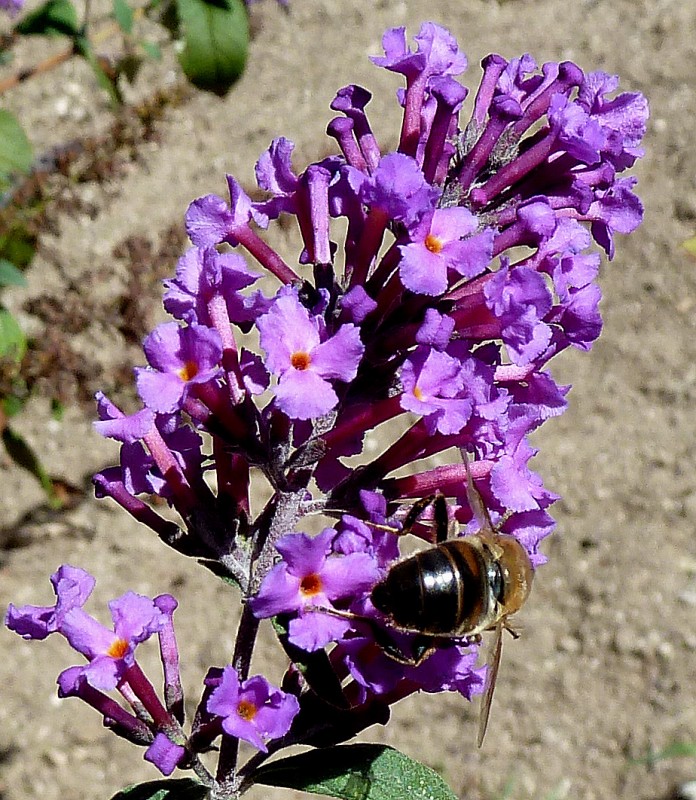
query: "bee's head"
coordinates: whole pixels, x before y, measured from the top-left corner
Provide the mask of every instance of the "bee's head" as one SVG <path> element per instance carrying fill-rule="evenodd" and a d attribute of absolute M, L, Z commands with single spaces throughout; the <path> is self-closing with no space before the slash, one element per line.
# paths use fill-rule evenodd
<path fill-rule="evenodd" d="M 501 549 L 501 554 L 498 560 L 502 577 L 502 596 L 499 602 L 506 614 L 513 614 L 521 608 L 529 595 L 533 578 L 533 568 L 526 548 L 513 536 L 498 533 L 496 537 L 496 543 Z"/>

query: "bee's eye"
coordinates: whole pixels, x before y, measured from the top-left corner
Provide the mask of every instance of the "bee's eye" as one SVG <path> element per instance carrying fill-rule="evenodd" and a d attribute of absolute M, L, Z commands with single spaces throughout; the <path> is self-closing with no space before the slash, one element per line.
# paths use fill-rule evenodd
<path fill-rule="evenodd" d="M 498 603 L 503 603 L 504 583 L 500 562 L 494 560 L 489 563 L 487 574 L 488 582 L 494 597 Z"/>

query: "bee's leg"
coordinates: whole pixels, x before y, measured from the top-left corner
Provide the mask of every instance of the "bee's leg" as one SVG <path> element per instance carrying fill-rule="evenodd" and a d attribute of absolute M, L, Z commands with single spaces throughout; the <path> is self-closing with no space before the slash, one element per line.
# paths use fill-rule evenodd
<path fill-rule="evenodd" d="M 448 504 L 445 496 L 441 494 L 437 494 L 433 500 L 434 526 L 436 539 L 436 543 L 440 544 L 450 538 L 451 533 L 448 512 Z"/>
<path fill-rule="evenodd" d="M 376 643 L 391 657 L 395 660 L 402 662 L 404 658 L 408 659 L 388 635 L 388 634 L 378 623 L 375 619 L 348 611 L 322 606 L 310 606 L 305 608 L 305 611 L 324 613 L 336 617 L 353 621 L 365 623 L 370 628 Z"/>
<path fill-rule="evenodd" d="M 384 524 L 377 523 L 367 520 L 361 520 L 364 524 L 373 529 L 378 530 L 385 531 L 393 534 L 397 536 L 403 535 L 403 531 L 397 527 Z"/>
<path fill-rule="evenodd" d="M 390 525 L 378 523 L 368 520 L 360 520 L 366 525 L 371 528 L 378 530 L 386 531 L 398 536 L 402 535 L 403 531 L 400 528 Z M 325 507 L 320 509 L 321 512 L 328 516 L 336 515 L 339 516 L 348 512 L 346 512 L 339 509 L 327 508 Z"/>
<path fill-rule="evenodd" d="M 410 532 L 419 518 L 429 506 L 433 505 L 433 519 L 431 539 L 434 543 L 439 544 L 447 540 L 451 534 L 447 500 L 445 496 L 441 494 L 433 494 L 419 500 L 412 505 L 404 521 L 402 535 Z"/>
<path fill-rule="evenodd" d="M 315 612 L 327 614 L 331 616 L 354 621 L 359 621 L 374 625 L 374 621 L 369 618 L 353 612 L 316 605 L 318 606 L 305 606 L 303 611 L 316 613 Z"/>
<path fill-rule="evenodd" d="M 434 505 L 437 495 L 429 495 L 415 502 L 410 508 L 407 515 L 404 520 L 403 527 L 403 532 L 406 533 L 410 532 L 413 527 L 423 513 L 430 505 Z"/>
<path fill-rule="evenodd" d="M 382 651 L 392 660 L 405 666 L 414 666 L 414 658 L 403 652 L 399 645 L 390 637 L 387 631 L 375 625 L 373 631 L 375 642 Z"/>
<path fill-rule="evenodd" d="M 476 488 L 472 474 L 468 457 L 464 457 L 464 461 L 467 477 L 467 482 L 466 489 L 468 502 L 473 515 L 480 527 L 479 535 L 492 542 L 495 533 L 495 529 L 492 523 L 489 512 L 478 489 Z"/>
<path fill-rule="evenodd" d="M 322 606 L 311 606 L 304 609 L 307 611 L 323 613 L 344 619 L 365 623 L 370 629 L 375 642 L 382 651 L 392 660 L 404 665 L 416 666 L 423 661 L 432 651 L 432 645 L 423 656 L 420 651 L 412 656 L 407 655 L 389 635 L 388 631 L 381 627 L 377 621 L 371 618 L 351 612 Z M 424 635 L 423 639 L 433 639 Z"/>
<path fill-rule="evenodd" d="M 387 632 L 382 629 L 374 628 L 375 641 L 388 657 L 396 662 L 405 666 L 418 667 L 433 653 L 439 638 L 423 634 L 418 634 L 414 639 L 411 655 L 404 653 L 402 649 L 389 637 Z"/>
<path fill-rule="evenodd" d="M 438 640 L 438 637 L 430 636 L 426 634 L 419 634 L 414 638 L 413 649 L 413 655 L 412 666 L 416 667 L 423 663 L 435 651 Z"/>
<path fill-rule="evenodd" d="M 508 633 L 514 638 L 512 639 L 516 639 L 520 638 L 520 633 L 508 625 L 507 620 L 503 621 L 503 626 Z"/>
<path fill-rule="evenodd" d="M 423 634 L 417 634 L 414 639 L 412 655 L 405 654 L 400 646 L 390 637 L 388 631 L 381 627 L 377 621 L 369 617 L 347 611 L 320 606 L 312 606 L 305 609 L 307 611 L 324 613 L 341 618 L 364 623 L 370 628 L 375 642 L 382 651 L 392 660 L 403 665 L 416 667 L 423 663 L 434 651 L 439 638 Z"/>

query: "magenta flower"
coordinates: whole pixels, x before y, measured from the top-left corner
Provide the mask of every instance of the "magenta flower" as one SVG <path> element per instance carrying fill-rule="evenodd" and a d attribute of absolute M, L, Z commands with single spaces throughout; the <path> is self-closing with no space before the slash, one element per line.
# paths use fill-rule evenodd
<path fill-rule="evenodd" d="M 58 677 L 59 697 L 79 697 L 103 715 L 105 724 L 120 735 L 139 745 L 149 745 L 145 756 L 167 776 L 186 756 L 180 722 L 183 718 L 183 697 L 178 668 L 178 654 L 172 619 L 178 602 L 171 595 L 161 595 L 153 599 L 129 591 L 109 603 L 114 628 L 108 628 L 84 611 L 83 607 L 95 586 L 95 579 L 85 571 L 69 565 L 62 565 L 51 578 L 56 596 L 56 604 L 44 607 L 27 605 L 19 608 L 10 603 L 5 619 L 7 627 L 28 639 L 40 640 L 52 633 L 61 633 L 73 648 L 87 659 L 87 664 L 66 668 Z M 158 636 L 165 678 L 165 702 L 160 701 L 154 689 L 138 665 L 135 655 L 137 647 L 154 635 Z M 104 692 L 118 690 L 132 710 L 128 711 Z"/>
<path fill-rule="evenodd" d="M 529 467 L 531 432 L 566 408 L 567 387 L 555 383 L 546 364 L 567 346 L 588 350 L 600 332 L 597 246 L 613 254 L 615 234 L 633 231 L 643 215 L 632 178 L 621 175 L 640 155 L 648 108 L 641 94 L 616 94 L 616 80 L 602 73 L 585 74 L 572 62 L 537 64 L 528 53 L 509 61 L 496 54 L 486 57 L 470 120 L 460 118 L 467 90 L 454 79 L 467 65 L 453 37 L 441 27 L 426 22 L 409 48 L 404 29 L 387 30 L 376 64 L 404 76 L 403 120 L 396 149 L 383 148 L 368 120 L 369 91 L 353 84 L 339 89 L 331 106 L 337 114 L 327 128 L 341 152 L 295 171 L 292 141 L 276 137 L 256 164 L 257 184 L 267 196 L 257 202 L 228 175 L 229 202 L 211 194 L 190 204 L 186 227 L 194 244 L 167 285 L 166 308 L 189 324 L 192 339 L 204 328 L 220 335 L 222 353 L 203 336 L 188 347 L 196 355 L 193 381 L 175 345 L 149 345 L 151 394 L 137 373 L 147 412 L 126 421 L 116 413 L 102 413 L 104 433 L 123 440 L 120 470 L 100 474 L 97 485 L 179 550 L 212 561 L 247 592 L 247 608 L 259 618 L 280 617 L 284 646 L 316 653 L 330 643 L 332 666 L 366 709 L 372 701 L 417 690 L 475 692 L 482 687 L 473 649 L 464 642 L 441 643 L 418 669 L 395 664 L 382 645 L 391 638 L 408 653 L 414 635 L 391 630 L 371 605 L 371 587 L 399 556 L 395 534 L 412 499 L 439 491 L 451 497 L 450 513 L 472 533 L 477 524 L 468 505 L 463 465 L 424 466 L 444 451 L 473 454 L 476 486 L 494 519 L 524 544 L 535 567 L 546 559 L 539 546 L 554 526 L 548 510 L 556 498 Z M 296 219 L 303 243 L 294 266 L 287 263 L 257 233 L 282 214 Z M 135 487 L 166 497 L 183 517 L 185 529 L 171 528 L 135 496 Z M 201 448 L 173 440 L 185 422 L 181 410 L 214 440 L 209 461 L 195 457 Z M 316 537 L 294 533 L 301 517 L 324 508 L 342 512 L 339 522 Z M 250 518 L 249 477 L 258 468 L 271 484 L 271 499 L 260 517 Z M 370 449 L 375 429 L 393 421 L 407 431 L 375 455 Z M 252 282 L 265 270 L 280 283 L 272 298 L 250 293 Z M 258 332 L 261 360 L 248 350 L 248 330 Z M 217 495 L 201 477 L 205 468 L 216 469 Z M 246 536 L 260 543 L 252 558 Z M 262 399 L 271 377 L 272 402 Z"/>
<path fill-rule="evenodd" d="M 401 375 L 404 390 L 401 400 L 402 408 L 422 416 L 430 432 L 436 431 L 446 435 L 458 433 L 466 424 L 471 416 L 472 404 L 470 400 L 462 396 L 464 387 L 465 375 L 462 370 L 460 360 L 441 352 L 421 348 L 403 364 Z"/>
<path fill-rule="evenodd" d="M 361 200 L 372 209 L 379 208 L 391 219 L 400 221 L 409 226 L 413 225 L 426 213 L 432 210 L 436 197 L 433 187 L 426 181 L 415 159 L 400 153 L 391 153 L 382 157 L 372 175 L 364 178 L 360 185 Z"/>
<path fill-rule="evenodd" d="M 543 277 L 537 271 L 524 267 L 511 269 L 505 264 L 488 282 L 484 291 L 487 305 L 501 322 L 501 337 L 507 346 L 510 357 L 516 364 L 525 364 L 539 357 L 547 348 L 551 340 L 552 331 L 545 318 L 552 308 L 552 298 Z"/>
<path fill-rule="evenodd" d="M 155 414 L 146 407 L 131 415 L 126 415 L 107 398 L 103 392 L 97 392 L 95 396 L 100 421 L 93 423 L 95 428 L 102 436 L 116 439 L 125 444 L 131 444 L 142 439 L 155 427 Z"/>
<path fill-rule="evenodd" d="M 372 637 L 355 636 L 340 643 L 337 647 L 337 655 L 358 685 L 362 687 L 366 696 L 372 695 L 399 694 L 399 687 L 408 686 L 409 693 L 415 690 L 429 692 L 456 691 L 468 700 L 482 691 L 485 677 L 485 668 L 475 668 L 478 655 L 475 648 L 465 647 L 452 647 L 438 651 L 418 666 L 398 665 L 374 644 Z M 407 636 L 402 634 L 392 634 L 395 642 L 408 652 Z"/>
<path fill-rule="evenodd" d="M 82 668 L 82 675 L 93 688 L 106 690 L 115 688 L 127 669 L 134 664 L 134 652 L 138 645 L 160 630 L 164 623 L 162 614 L 153 601 L 130 591 L 109 603 L 114 625 L 113 629 L 107 628 L 81 609 L 94 587 L 94 578 L 81 570 L 65 564 L 51 578 L 57 597 L 56 605 L 52 607 L 25 606 L 17 608 L 10 603 L 5 621 L 8 627 L 26 638 L 42 639 L 50 633 L 59 632 L 66 638 L 73 648 L 86 657 L 89 663 Z"/>
<path fill-rule="evenodd" d="M 236 738 L 245 740 L 261 751 L 268 752 L 267 743 L 282 736 L 288 732 L 296 715 L 299 711 L 299 703 L 296 697 L 272 686 L 266 679 L 258 675 L 241 682 L 235 669 L 231 666 L 226 666 L 223 671 L 219 684 L 212 692 L 207 703 L 207 710 L 211 714 L 222 718 L 222 727 L 225 733 Z"/>
<path fill-rule="evenodd" d="M 221 367 L 222 350 L 220 338 L 216 331 L 201 325 L 192 325 L 183 328 L 175 323 L 164 323 L 157 327 L 145 340 L 143 345 L 150 368 L 136 368 L 138 392 L 148 408 L 158 413 L 173 413 L 181 408 L 194 387 L 214 381 L 220 373 Z"/>
<path fill-rule="evenodd" d="M 68 565 L 62 565 L 50 578 L 56 597 L 56 603 L 51 606 L 34 606 L 28 605 L 18 608 L 10 603 L 6 612 L 5 623 L 7 627 L 27 639 L 42 640 L 50 634 L 61 630 L 66 615 L 74 609 L 81 609 L 93 591 L 95 579 L 82 569 Z"/>
<path fill-rule="evenodd" d="M 490 228 L 477 233 L 478 222 L 475 216 L 465 208 L 443 208 L 430 211 L 411 232 L 412 243 L 400 246 L 402 257 L 400 268 L 400 276 L 405 287 L 417 293 L 435 296 L 442 295 L 450 284 L 448 272 L 471 278 L 482 273 L 491 261 L 492 256 L 494 232 Z"/>
<path fill-rule="evenodd" d="M 145 752 L 144 759 L 154 764 L 160 771 L 164 775 L 168 777 L 186 757 L 186 749 L 182 745 L 174 743 L 163 733 L 159 732 Z"/>
<path fill-rule="evenodd" d="M 293 213 L 297 211 L 295 200 L 296 194 L 300 187 L 299 179 L 292 169 L 291 155 L 294 149 L 294 143 L 284 137 L 280 137 L 273 141 L 267 151 L 260 156 L 255 169 L 257 182 L 260 188 L 272 194 L 272 198 L 261 206 L 262 212 L 271 219 L 277 218 L 281 212 Z"/>
<path fill-rule="evenodd" d="M 299 615 L 290 622 L 290 640 L 304 649 L 313 651 L 341 637 L 352 626 L 348 620 L 325 613 L 315 613 L 317 608 L 334 609 L 338 601 L 370 588 L 378 579 L 380 572 L 377 562 L 372 555 L 365 552 L 356 552 L 345 555 L 334 554 L 333 547 L 336 531 L 330 528 L 313 538 L 303 534 L 287 534 L 275 546 L 284 559 L 270 571 L 257 595 L 249 603 L 256 617 L 263 618 L 294 612 Z"/>
<path fill-rule="evenodd" d="M 292 418 L 304 420 L 325 415 L 337 405 L 338 397 L 331 381 L 336 380 L 347 382 L 355 377 L 364 349 L 358 328 L 351 323 L 340 326 L 332 336 L 328 335 L 320 317 L 314 316 L 302 305 L 294 291 L 278 296 L 269 312 L 257 320 L 261 346 L 266 351 L 266 365 L 272 373 L 278 376 L 278 383 L 274 390 L 279 408 Z"/>
<path fill-rule="evenodd" d="M 191 202 L 186 217 L 186 230 L 193 244 L 203 248 L 215 245 L 225 241 L 233 245 L 238 243 L 237 234 L 245 230 L 253 218 L 260 225 L 265 226 L 267 219 L 256 211 L 246 193 L 232 176 L 226 176 L 230 195 L 230 206 L 218 195 L 208 195 Z"/>
<path fill-rule="evenodd" d="M 246 296 L 241 291 L 254 283 L 261 275 L 250 271 L 241 255 L 234 253 L 219 253 L 212 247 L 203 248 L 191 247 L 178 261 L 175 279 L 163 281 L 167 290 L 163 299 L 164 308 L 174 317 L 190 324 L 199 324 L 214 327 L 217 320 L 215 301 L 220 298 L 227 312 L 227 321 L 248 327 L 258 315 L 266 310 L 269 303 L 259 291 Z"/>
<path fill-rule="evenodd" d="M 418 44 L 416 53 L 411 52 L 406 42 L 405 27 L 388 29 L 383 36 L 382 43 L 385 53 L 385 57 L 372 57 L 372 62 L 387 69 L 404 74 L 408 79 L 414 75 L 424 80 L 433 75 L 458 75 L 468 68 L 466 56 L 460 51 L 456 40 L 446 29 L 434 23 L 425 22 L 413 40 Z"/>

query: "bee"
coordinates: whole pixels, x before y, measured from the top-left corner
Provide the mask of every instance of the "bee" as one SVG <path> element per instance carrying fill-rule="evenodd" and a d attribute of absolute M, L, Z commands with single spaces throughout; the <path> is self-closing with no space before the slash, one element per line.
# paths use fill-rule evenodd
<path fill-rule="evenodd" d="M 371 593 L 371 601 L 395 630 L 419 634 L 411 657 L 388 645 L 382 645 L 387 655 L 402 663 L 417 665 L 423 662 L 443 640 L 462 638 L 470 642 L 479 642 L 484 632 L 493 631 L 494 635 L 487 660 L 488 668 L 479 717 L 478 746 L 483 744 L 502 652 L 502 633 L 505 628 L 517 639 L 517 634 L 508 626 L 508 619 L 523 606 L 531 589 L 533 570 L 527 551 L 516 538 L 496 531 L 480 495 L 476 489 L 467 462 L 467 498 L 480 528 L 474 535 L 456 536 L 456 522 L 449 523 L 445 496 L 439 494 L 421 499 L 412 506 L 404 522 L 403 532 L 407 534 L 427 507 L 432 506 L 435 544 L 394 564 L 383 579 L 374 586 Z"/>

